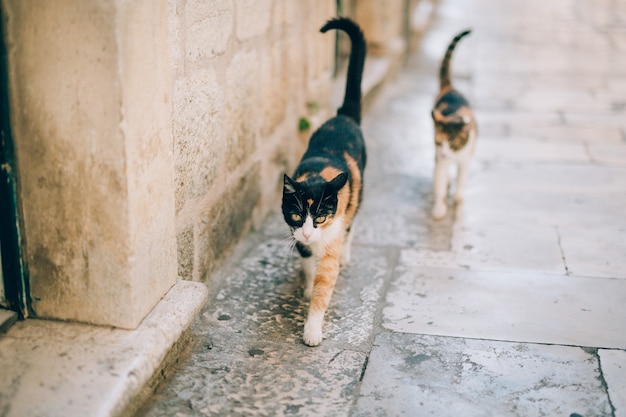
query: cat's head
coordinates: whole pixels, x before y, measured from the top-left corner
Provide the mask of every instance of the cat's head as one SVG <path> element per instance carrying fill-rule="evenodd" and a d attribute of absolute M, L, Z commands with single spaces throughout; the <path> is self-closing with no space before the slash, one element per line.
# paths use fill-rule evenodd
<path fill-rule="evenodd" d="M 438 109 L 434 109 L 431 114 L 434 122 L 435 136 L 435 146 L 447 146 L 451 149 L 458 150 L 468 141 L 471 129 L 471 117 L 467 115 L 460 115 L 456 113 L 445 115 Z"/>
<path fill-rule="evenodd" d="M 310 244 L 318 242 L 322 239 L 325 230 L 331 226 L 336 218 L 339 198 L 338 194 L 347 182 L 348 173 L 341 173 L 329 181 L 317 175 L 310 176 L 299 182 L 295 181 L 285 174 L 284 181 L 282 208 L 284 219 L 289 226 L 295 239 L 303 244 Z"/>

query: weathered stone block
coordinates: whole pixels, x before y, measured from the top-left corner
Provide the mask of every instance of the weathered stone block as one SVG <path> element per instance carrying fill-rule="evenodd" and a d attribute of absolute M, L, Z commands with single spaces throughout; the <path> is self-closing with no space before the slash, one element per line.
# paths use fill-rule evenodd
<path fill-rule="evenodd" d="M 404 24 L 403 16 L 406 18 L 404 10 L 404 0 L 360 0 L 355 11 L 355 19 L 362 27 L 368 43 L 376 50 L 384 50 L 395 37 L 403 36 Z"/>
<path fill-rule="evenodd" d="M 226 114 L 224 128 L 227 132 L 226 143 L 226 151 L 224 155 L 227 170 L 231 171 L 246 159 L 255 149 L 256 136 L 259 134 L 261 101 L 260 94 L 260 85 L 271 80 L 260 78 L 260 69 L 269 58 L 250 49 L 243 49 L 234 55 L 227 72 L 226 107 Z"/>
<path fill-rule="evenodd" d="M 216 73 L 212 68 L 205 71 L 197 71 L 188 77 L 178 80 L 175 91 L 173 125 L 176 180 L 176 209 L 178 213 L 188 200 L 202 197 L 207 192 L 221 172 L 223 163 L 223 156 L 227 148 L 227 135 L 224 127 L 225 111 L 225 92 L 218 81 Z"/>
<path fill-rule="evenodd" d="M 194 238 L 193 227 L 191 226 L 186 228 L 181 232 L 177 236 L 178 260 L 178 276 L 187 280 L 193 280 L 194 252 Z"/>
<path fill-rule="evenodd" d="M 437 415 L 441 416 L 460 415 L 611 415 L 611 406 L 601 380 L 600 364 L 594 355 L 578 347 L 531 344 L 519 344 L 508 342 L 451 338 L 406 334 L 382 333 L 376 338 L 362 382 L 359 396 L 351 415 L 358 417 L 367 417 L 383 415 Z"/>
<path fill-rule="evenodd" d="M 259 199 L 261 191 L 261 186 L 258 181 L 259 175 L 259 164 L 257 163 L 243 176 L 236 181 L 231 181 L 221 196 L 216 200 L 220 202 L 212 206 L 204 218 L 200 219 L 196 227 L 198 245 L 197 250 L 199 281 L 205 281 L 209 275 L 242 235 L 249 228 L 253 210 Z"/>
<path fill-rule="evenodd" d="M 172 181 L 170 75 L 166 2 L 143 1 L 125 4 L 106 1 L 97 3 L 64 1 L 46 5 L 25 1 L 8 3 L 5 12 L 11 16 L 8 31 L 13 94 L 13 123 L 17 157 L 21 168 L 20 178 L 33 310 L 41 317 L 80 321 L 134 329 L 176 280 L 176 253 L 174 241 L 174 189 Z"/>
<path fill-rule="evenodd" d="M 186 54 L 185 58 L 190 61 L 194 62 L 220 54 L 226 51 L 228 43 L 233 31 L 233 17 L 234 15 L 233 4 L 230 0 L 212 0 L 208 1 L 196 0 L 190 0 L 186 2 L 184 11 L 185 23 L 184 31 L 186 36 L 185 44 Z"/>
<path fill-rule="evenodd" d="M 285 116 L 287 102 L 290 94 L 287 83 L 287 65 L 285 45 L 280 41 L 261 51 L 261 55 L 267 57 L 261 61 L 260 70 L 261 74 L 260 79 L 265 81 L 260 84 L 260 95 L 263 99 L 260 102 L 262 115 L 259 119 L 260 125 L 260 132 L 264 138 L 279 125 Z"/>
<path fill-rule="evenodd" d="M 272 15 L 272 0 L 237 0 L 236 21 L 236 32 L 239 40 L 245 40 L 252 37 L 263 35 L 270 27 Z"/>

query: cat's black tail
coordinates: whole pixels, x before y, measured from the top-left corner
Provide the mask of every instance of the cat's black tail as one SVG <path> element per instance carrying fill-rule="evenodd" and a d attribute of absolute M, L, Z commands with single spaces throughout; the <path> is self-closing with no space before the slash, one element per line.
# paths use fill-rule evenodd
<path fill-rule="evenodd" d="M 457 43 L 465 36 L 471 33 L 471 30 L 465 30 L 454 37 L 452 41 L 448 47 L 444 57 L 441 63 L 439 76 L 440 82 L 440 89 L 451 86 L 450 71 L 450 62 L 452 55 Z"/>
<path fill-rule="evenodd" d="M 363 34 L 359 26 L 349 18 L 340 17 L 329 20 L 320 30 L 323 34 L 331 29 L 343 30 L 350 38 L 352 46 L 349 61 L 344 101 L 342 105 L 338 110 L 337 114 L 348 116 L 360 124 L 361 116 L 361 84 L 364 64 L 366 53 L 366 42 Z"/>

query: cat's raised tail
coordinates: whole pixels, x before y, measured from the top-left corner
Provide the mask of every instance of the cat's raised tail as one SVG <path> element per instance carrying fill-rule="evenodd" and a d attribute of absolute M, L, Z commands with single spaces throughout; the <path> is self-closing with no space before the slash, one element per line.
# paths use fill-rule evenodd
<path fill-rule="evenodd" d="M 455 36 L 449 45 L 446 52 L 444 57 L 441 63 L 439 76 L 440 82 L 440 89 L 443 89 L 447 87 L 451 86 L 450 71 L 450 63 L 452 55 L 457 43 L 464 37 L 471 33 L 471 28 L 462 32 Z"/>
<path fill-rule="evenodd" d="M 320 30 L 323 34 L 331 29 L 344 31 L 350 38 L 352 46 L 349 61 L 344 101 L 342 105 L 338 110 L 337 114 L 346 116 L 351 118 L 359 124 L 361 120 L 361 83 L 366 52 L 366 42 L 362 31 L 356 23 L 348 18 L 342 17 L 330 19 Z"/>

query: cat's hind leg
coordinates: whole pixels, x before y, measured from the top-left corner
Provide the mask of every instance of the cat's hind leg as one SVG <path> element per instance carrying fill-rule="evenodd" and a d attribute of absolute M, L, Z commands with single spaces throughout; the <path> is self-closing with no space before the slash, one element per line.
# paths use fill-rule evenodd
<path fill-rule="evenodd" d="M 352 233 L 351 228 L 347 230 L 345 238 L 342 247 L 339 262 L 341 268 L 345 267 L 349 264 L 351 257 Z"/>
<path fill-rule="evenodd" d="M 438 219 L 444 218 L 447 212 L 446 198 L 447 200 L 448 176 L 448 162 L 439 156 L 435 163 L 433 179 L 434 205 L 432 211 L 433 218 Z"/>
<path fill-rule="evenodd" d="M 466 185 L 469 172 L 469 159 L 464 161 L 460 161 L 457 165 L 457 171 L 456 188 L 454 198 L 455 203 L 459 204 L 463 202 L 465 190 Z"/>

